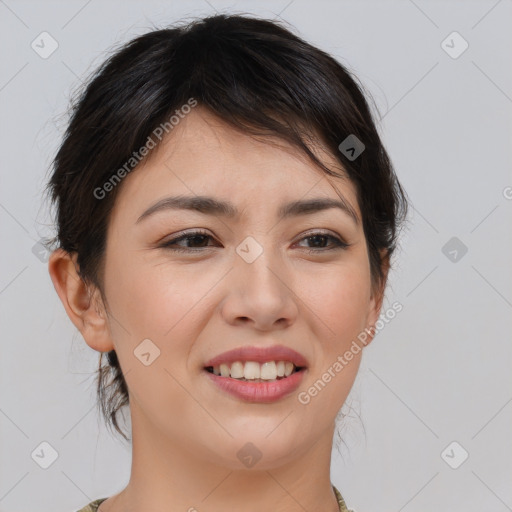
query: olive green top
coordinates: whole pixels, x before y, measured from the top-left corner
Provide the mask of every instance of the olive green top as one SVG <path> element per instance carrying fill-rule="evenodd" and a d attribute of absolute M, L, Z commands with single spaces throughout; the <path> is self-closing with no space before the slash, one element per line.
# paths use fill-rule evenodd
<path fill-rule="evenodd" d="M 76 512 L 96 512 L 100 504 L 109 498 L 100 498 L 90 503 L 78 511 Z M 341 495 L 334 485 L 332 485 L 335 494 L 339 505 L 340 512 L 353 512 L 347 508 L 345 502 Z"/>

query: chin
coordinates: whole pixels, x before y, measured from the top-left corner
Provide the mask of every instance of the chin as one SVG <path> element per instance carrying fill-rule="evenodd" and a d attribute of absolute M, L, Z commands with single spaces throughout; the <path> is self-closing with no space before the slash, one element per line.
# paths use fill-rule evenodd
<path fill-rule="evenodd" d="M 278 423 L 274 423 L 273 429 L 247 429 L 242 433 L 233 434 L 233 438 L 226 435 L 222 441 L 211 443 L 212 439 L 207 440 L 209 445 L 207 449 L 211 454 L 209 458 L 212 462 L 233 471 L 243 470 L 260 471 L 274 469 L 292 462 L 301 451 L 306 451 L 305 445 L 300 438 L 300 431 L 298 427 L 294 436 L 289 431 L 278 432 Z"/>

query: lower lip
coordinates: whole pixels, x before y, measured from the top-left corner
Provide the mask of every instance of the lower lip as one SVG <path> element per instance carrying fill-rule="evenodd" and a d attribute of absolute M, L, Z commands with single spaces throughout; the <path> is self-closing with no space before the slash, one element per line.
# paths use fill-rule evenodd
<path fill-rule="evenodd" d="M 218 376 L 206 370 L 204 370 L 215 384 L 222 390 L 229 394 L 245 401 L 253 402 L 266 403 L 274 402 L 283 398 L 296 390 L 302 381 L 306 369 L 302 369 L 285 378 L 268 382 L 258 382 L 242 381 L 228 377 L 224 377 Z"/>

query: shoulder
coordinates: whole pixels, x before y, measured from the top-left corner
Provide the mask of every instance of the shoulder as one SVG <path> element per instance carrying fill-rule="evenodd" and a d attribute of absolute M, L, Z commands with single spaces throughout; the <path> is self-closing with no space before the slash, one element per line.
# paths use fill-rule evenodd
<path fill-rule="evenodd" d="M 332 486 L 333 490 L 336 496 L 338 503 L 340 512 L 355 512 L 357 511 L 348 508 L 341 494 L 338 490 L 333 484 Z"/>
<path fill-rule="evenodd" d="M 107 498 L 101 498 L 91 502 L 84 507 L 77 511 L 78 512 L 97 512 L 97 510 L 99 506 L 103 501 L 107 500 Z"/>

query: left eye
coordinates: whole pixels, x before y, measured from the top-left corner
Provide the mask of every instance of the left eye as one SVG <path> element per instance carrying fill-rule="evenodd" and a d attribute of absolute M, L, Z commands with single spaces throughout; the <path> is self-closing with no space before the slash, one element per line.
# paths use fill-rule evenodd
<path fill-rule="evenodd" d="M 307 249 L 307 252 L 313 253 L 327 250 L 342 249 L 346 248 L 350 245 L 339 239 L 339 238 L 329 234 L 320 232 L 311 234 L 301 239 L 301 241 L 306 240 L 312 241 L 317 248 L 317 250 Z M 322 244 L 322 240 L 326 241 L 331 240 L 334 246 L 325 248 L 323 247 L 318 248 L 318 243 Z"/>
<path fill-rule="evenodd" d="M 209 247 L 203 244 L 214 238 L 206 232 L 199 231 L 195 231 L 167 241 L 161 245 L 161 247 L 167 249 L 179 252 L 198 252 L 200 249 Z M 309 234 L 301 239 L 300 242 L 307 241 L 314 244 L 315 248 L 309 248 L 305 250 L 310 253 L 316 253 L 329 250 L 340 249 L 346 248 L 351 244 L 347 244 L 337 237 L 326 233 L 319 232 Z M 192 242 L 192 245 L 199 244 L 199 247 L 181 246 L 175 247 L 182 241 Z M 325 247 L 323 242 L 327 242 L 331 240 L 331 247 Z"/>

